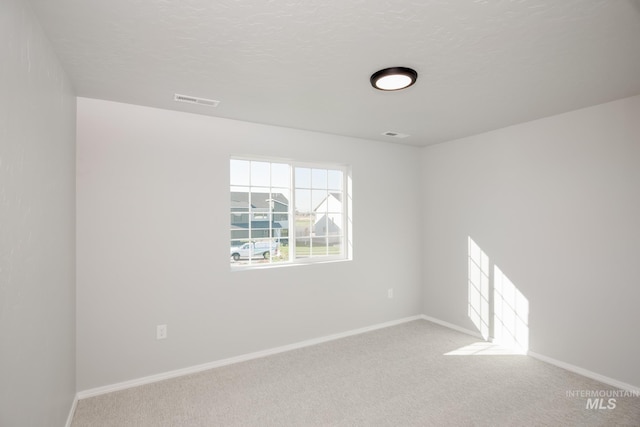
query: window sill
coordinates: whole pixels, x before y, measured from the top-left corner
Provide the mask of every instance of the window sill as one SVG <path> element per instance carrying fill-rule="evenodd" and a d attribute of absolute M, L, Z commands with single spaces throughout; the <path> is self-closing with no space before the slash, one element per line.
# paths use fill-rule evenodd
<path fill-rule="evenodd" d="M 235 272 L 241 271 L 256 270 L 268 269 L 285 268 L 301 266 L 306 266 L 322 264 L 348 262 L 352 260 L 351 258 L 328 258 L 320 260 L 316 259 L 310 260 L 301 260 L 264 264 L 259 264 L 259 263 L 247 265 L 237 264 L 231 264 L 230 271 Z"/>

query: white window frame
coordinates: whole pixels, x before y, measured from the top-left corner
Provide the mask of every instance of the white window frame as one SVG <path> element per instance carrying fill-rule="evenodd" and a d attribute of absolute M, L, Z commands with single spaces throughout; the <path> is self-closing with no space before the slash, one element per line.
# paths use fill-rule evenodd
<path fill-rule="evenodd" d="M 229 168 L 232 160 L 285 164 L 289 166 L 290 177 L 289 182 L 290 199 L 287 213 L 288 217 L 288 241 L 289 259 L 280 261 L 258 262 L 252 262 L 250 258 L 247 264 L 237 264 L 231 261 L 230 266 L 232 271 L 238 271 L 252 269 L 274 268 L 297 265 L 303 265 L 352 260 L 352 197 L 351 168 L 347 165 L 337 163 L 315 162 L 301 162 L 277 158 L 254 156 L 231 156 L 229 162 Z M 297 248 L 296 224 L 295 220 L 296 202 L 296 190 L 302 187 L 296 187 L 295 168 L 302 168 L 332 170 L 338 170 L 342 172 L 342 210 L 341 214 L 342 220 L 340 225 L 341 233 L 340 253 L 335 255 L 311 255 L 301 258 L 296 258 Z M 231 178 L 229 173 L 229 191 L 238 186 L 231 183 Z M 249 213 L 249 229 L 251 229 L 251 213 Z M 329 194 L 331 190 L 328 184 L 326 189 Z M 232 215 L 231 205 L 227 211 Z M 273 187 L 269 184 L 269 189 L 282 187 Z M 271 230 L 271 223 L 268 228 Z"/>

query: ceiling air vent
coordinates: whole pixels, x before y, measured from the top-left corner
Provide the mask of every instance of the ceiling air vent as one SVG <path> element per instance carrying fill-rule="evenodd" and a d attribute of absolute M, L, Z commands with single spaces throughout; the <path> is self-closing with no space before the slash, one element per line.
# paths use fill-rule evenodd
<path fill-rule="evenodd" d="M 410 136 L 410 135 L 391 131 L 387 131 L 387 132 L 382 133 L 382 135 L 395 138 L 406 138 Z"/>
<path fill-rule="evenodd" d="M 178 102 L 182 102 L 186 103 L 195 104 L 211 107 L 217 107 L 220 101 L 190 96 L 177 94 L 174 94 L 174 100 Z"/>

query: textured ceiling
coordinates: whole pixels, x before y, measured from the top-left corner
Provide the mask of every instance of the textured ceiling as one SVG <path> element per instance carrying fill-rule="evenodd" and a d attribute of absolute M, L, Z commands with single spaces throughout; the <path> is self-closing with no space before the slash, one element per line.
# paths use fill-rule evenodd
<path fill-rule="evenodd" d="M 640 94 L 640 6 L 637 0 L 488 1 L 364 0 L 30 0 L 61 61 L 75 85 L 77 95 L 248 121 L 414 145 L 432 144 L 617 99 Z M 369 85 L 369 75 L 387 66 L 409 66 L 419 71 L 418 83 L 403 92 L 378 92 Z M 216 109 L 173 102 L 174 92 L 222 101 Z M 387 130 L 412 135 L 404 140 L 380 135 Z"/>

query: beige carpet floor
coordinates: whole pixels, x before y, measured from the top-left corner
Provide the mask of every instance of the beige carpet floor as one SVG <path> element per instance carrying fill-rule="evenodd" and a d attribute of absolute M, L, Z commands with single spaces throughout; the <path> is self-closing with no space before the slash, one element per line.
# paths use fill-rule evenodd
<path fill-rule="evenodd" d="M 640 397 L 617 397 L 613 409 L 589 409 L 587 397 L 571 395 L 571 391 L 601 392 L 614 388 L 523 355 L 456 355 L 446 354 L 477 343 L 475 338 L 426 321 L 420 320 L 318 345 L 82 400 L 78 403 L 72 426 L 416 426 L 640 426 Z"/>

